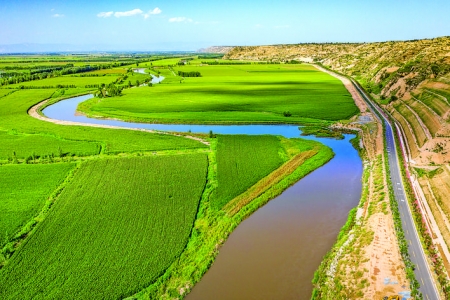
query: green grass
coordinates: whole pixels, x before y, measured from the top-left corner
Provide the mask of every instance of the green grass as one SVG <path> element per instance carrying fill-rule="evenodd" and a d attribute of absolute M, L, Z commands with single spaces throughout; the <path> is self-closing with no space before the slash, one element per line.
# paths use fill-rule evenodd
<path fill-rule="evenodd" d="M 213 195 L 212 200 L 213 205 L 217 208 L 221 208 L 232 199 L 245 191 L 262 178 L 267 175 L 281 165 L 283 161 L 279 153 L 283 151 L 279 140 L 276 136 L 226 135 L 222 135 L 218 137 L 217 152 L 217 176 L 218 184 L 217 189 Z"/>
<path fill-rule="evenodd" d="M 0 167 L 0 239 L 0 245 L 2 245 L 5 239 L 9 239 L 13 237 L 16 232 L 36 215 L 43 206 L 49 196 L 62 182 L 70 170 L 74 168 L 74 163 L 65 163 L 61 164 L 20 165 L 4 165 Z"/>
<path fill-rule="evenodd" d="M 198 78 L 186 78 L 180 83 L 181 78 L 173 76 L 169 70 L 164 69 L 168 83 L 156 85 L 152 88 L 144 87 L 122 91 L 124 96 L 106 99 L 98 103 L 91 101 L 80 107 L 84 113 L 136 121 L 172 123 L 300 123 L 315 120 L 335 121 L 349 118 L 359 112 L 348 92 L 339 80 L 310 66 L 304 65 L 251 65 L 229 66 L 194 66 L 174 67 L 175 71 L 199 71 L 203 76 Z M 292 116 L 286 117 L 284 112 L 289 112 Z"/>
<path fill-rule="evenodd" d="M 17 159 L 23 159 L 29 157 L 29 156 L 42 157 L 50 155 L 57 156 L 85 156 L 99 154 L 101 149 L 101 145 L 97 143 L 81 141 L 64 140 L 53 136 L 33 134 L 19 134 L 14 131 L 7 132 L 5 131 L 0 131 L 0 138 L 2 145 L 0 149 L 0 159 L 4 159 L 13 158 L 15 152 L 15 154 Z"/>
<path fill-rule="evenodd" d="M 197 211 L 199 202 L 206 180 L 207 159 L 205 154 L 176 156 L 143 157 L 91 160 L 81 167 L 70 185 L 64 190 L 50 213 L 33 234 L 0 272 L 0 299 L 116 299 L 125 297 L 149 285 L 162 273 L 183 250 L 188 240 Z"/>
<path fill-rule="evenodd" d="M 5 89 L 0 89 L 0 98 L 3 97 L 12 92 L 11 90 Z"/>
<path fill-rule="evenodd" d="M 127 69 L 122 67 L 122 68 L 107 69 L 103 69 L 90 72 L 86 73 L 87 74 L 97 74 L 101 75 L 106 74 L 125 74 L 127 71 Z"/>
<path fill-rule="evenodd" d="M 65 86 L 70 85 L 74 85 L 77 87 L 84 87 L 87 85 L 103 84 L 108 84 L 115 81 L 119 76 L 108 76 L 92 77 L 88 77 L 70 76 L 66 75 L 66 76 L 42 79 L 43 80 L 36 80 L 24 82 L 13 84 L 6 86 L 9 88 L 17 88 L 21 86 L 27 87 L 30 86 L 42 87 L 51 86 L 55 87 L 58 85 L 63 85 Z"/>
<path fill-rule="evenodd" d="M 44 89 L 42 90 L 20 90 L 0 99 L 0 113 L 1 119 L 0 126 L 0 130 L 22 134 L 37 134 L 43 136 L 50 135 L 59 139 L 75 141 L 94 142 L 102 144 L 105 153 L 135 152 L 144 151 L 182 149 L 203 148 L 206 146 L 196 141 L 177 136 L 150 133 L 139 131 L 117 129 L 113 130 L 104 128 L 96 128 L 80 126 L 63 126 L 35 119 L 29 116 L 27 112 L 30 107 L 43 100 L 51 97 L 55 90 L 51 89 Z M 62 151 L 73 153 L 77 152 L 80 146 L 73 144 L 75 147 L 64 147 Z M 12 153 L 12 151 L 21 152 L 22 150 L 11 144 L 11 148 L 1 149 L 7 153 Z M 72 89 L 68 89 L 65 94 L 70 94 Z M 48 140 L 48 137 L 43 137 L 44 140 Z"/>

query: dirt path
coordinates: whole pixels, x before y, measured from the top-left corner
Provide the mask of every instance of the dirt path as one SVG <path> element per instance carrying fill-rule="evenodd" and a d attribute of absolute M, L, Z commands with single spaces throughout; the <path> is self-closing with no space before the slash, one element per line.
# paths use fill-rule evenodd
<path fill-rule="evenodd" d="M 198 137 L 167 132 L 138 128 L 131 128 L 116 126 L 107 125 L 99 124 L 93 124 L 77 122 L 56 120 L 48 118 L 38 113 L 48 102 L 48 100 L 45 100 L 35 105 L 28 110 L 28 114 L 33 117 L 40 120 L 60 125 L 79 126 L 92 127 L 114 129 L 120 129 L 127 130 L 142 131 L 150 133 L 159 134 L 163 134 L 176 136 L 183 137 L 197 141 L 209 146 L 210 143 Z"/>

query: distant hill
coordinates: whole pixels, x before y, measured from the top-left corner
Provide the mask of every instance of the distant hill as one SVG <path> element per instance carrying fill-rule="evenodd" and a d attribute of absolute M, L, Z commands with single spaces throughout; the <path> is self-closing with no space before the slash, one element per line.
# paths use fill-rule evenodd
<path fill-rule="evenodd" d="M 198 50 L 197 52 L 204 53 L 218 53 L 225 54 L 232 50 L 232 49 L 236 47 L 232 46 L 211 46 L 213 47 L 203 48 Z"/>

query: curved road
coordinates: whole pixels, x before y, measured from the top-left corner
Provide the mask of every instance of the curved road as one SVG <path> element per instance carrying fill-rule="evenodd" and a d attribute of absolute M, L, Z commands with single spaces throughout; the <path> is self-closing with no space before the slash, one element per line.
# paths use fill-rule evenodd
<path fill-rule="evenodd" d="M 384 114 L 366 95 L 364 91 L 352 80 L 352 82 L 367 103 L 372 111 L 376 110 L 383 118 L 383 121 L 386 127 L 386 141 L 390 171 L 390 176 L 392 183 L 396 200 L 397 200 L 402 223 L 402 227 L 408 244 L 408 249 L 411 260 L 416 267 L 414 271 L 416 278 L 420 285 L 419 289 L 423 296 L 423 299 L 432 300 L 436 300 L 440 299 L 437 289 L 435 285 L 417 232 L 408 203 L 405 196 L 406 195 L 401 176 L 400 163 L 398 159 L 397 150 L 395 143 L 393 130 L 391 124 Z"/>

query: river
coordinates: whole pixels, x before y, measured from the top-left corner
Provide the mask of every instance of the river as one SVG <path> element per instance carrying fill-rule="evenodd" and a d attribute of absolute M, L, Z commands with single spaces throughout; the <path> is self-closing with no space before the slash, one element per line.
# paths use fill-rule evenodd
<path fill-rule="evenodd" d="M 320 141 L 333 149 L 335 157 L 328 163 L 305 177 L 255 212 L 235 229 L 221 248 L 219 254 L 210 269 L 186 298 L 191 300 L 198 299 L 309 299 L 312 291 L 311 280 L 323 257 L 331 248 L 341 227 L 345 224 L 349 210 L 358 204 L 361 194 L 362 162 L 357 152 L 348 141 L 354 136 L 347 134 L 343 140 L 309 137 L 304 138 Z M 295 125 L 184 125 L 131 123 L 114 120 L 94 119 L 76 114 L 76 108 L 79 103 L 92 97 L 90 94 L 61 101 L 45 108 L 43 112 L 47 117 L 59 120 L 137 128 L 142 128 L 169 131 L 207 133 L 211 130 L 219 134 L 266 134 L 281 135 L 288 138 L 299 137 L 301 132 Z"/>

